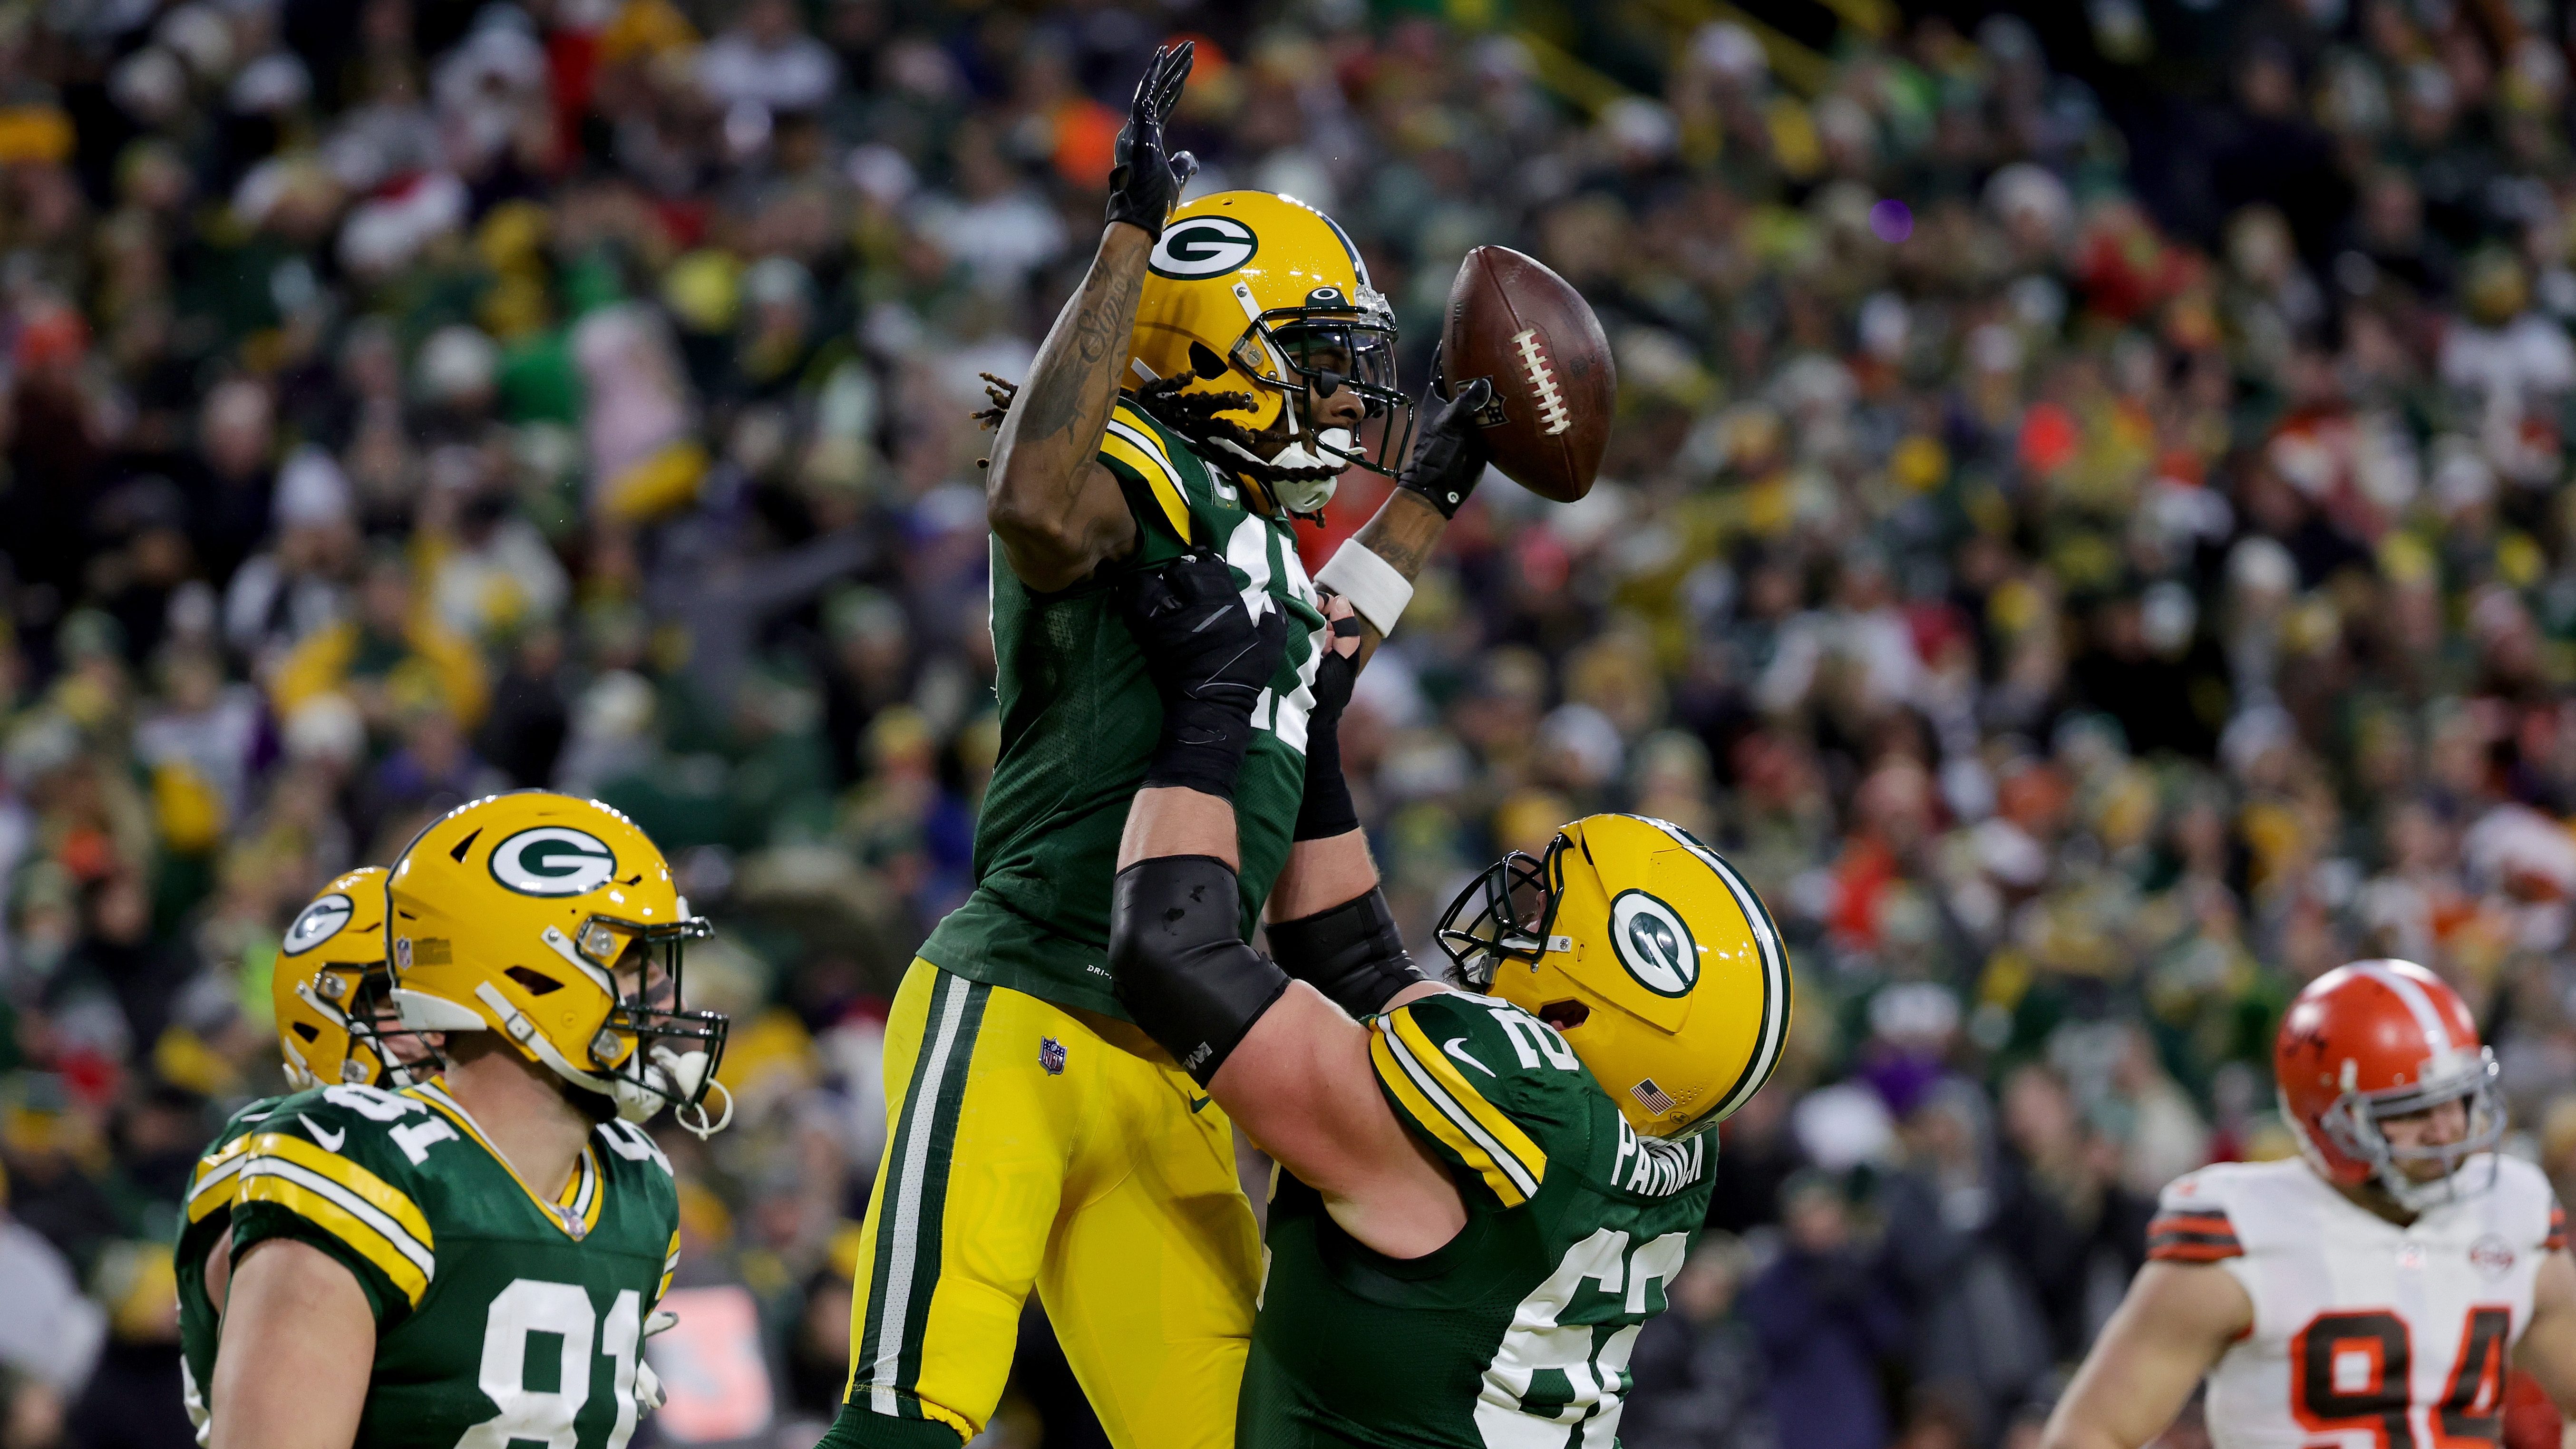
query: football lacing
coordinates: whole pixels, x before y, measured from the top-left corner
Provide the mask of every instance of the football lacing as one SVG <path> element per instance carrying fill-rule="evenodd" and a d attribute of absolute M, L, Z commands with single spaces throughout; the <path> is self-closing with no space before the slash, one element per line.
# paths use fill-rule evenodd
<path fill-rule="evenodd" d="M 1538 400 L 1544 436 L 1554 436 L 1567 431 L 1570 426 L 1570 415 L 1538 337 L 1537 329 L 1523 329 L 1512 338 L 1512 344 L 1518 350 Z"/>

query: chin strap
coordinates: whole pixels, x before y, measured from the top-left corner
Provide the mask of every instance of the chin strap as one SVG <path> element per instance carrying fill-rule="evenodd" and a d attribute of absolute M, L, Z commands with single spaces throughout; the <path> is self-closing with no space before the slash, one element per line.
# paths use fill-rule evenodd
<path fill-rule="evenodd" d="M 678 1089 L 679 1102 L 673 1109 L 674 1122 L 704 1141 L 729 1125 L 735 1112 L 734 1098 L 722 1082 L 708 1077 L 708 1054 L 701 1050 L 678 1052 L 657 1043 L 651 1050 L 654 1066 Z M 700 1091 L 702 1082 L 705 1090 L 723 1094 L 722 1115 L 710 1122 Z"/>
<path fill-rule="evenodd" d="M 676 1052 L 666 1046 L 654 1045 L 645 1068 L 652 1079 L 640 1080 L 625 1075 L 590 1072 L 575 1065 L 488 981 L 477 985 L 475 994 L 511 1038 L 571 1085 L 611 1098 L 620 1120 L 639 1124 L 649 1120 L 665 1105 L 675 1105 L 675 1120 L 703 1139 L 724 1128 L 732 1118 L 732 1098 L 727 1091 L 724 1115 L 711 1124 L 697 1101 L 702 1086 L 723 1091 L 722 1084 L 707 1080 L 708 1056 L 704 1051 Z M 690 1124 L 681 1108 L 696 1107 L 698 1123 Z"/>

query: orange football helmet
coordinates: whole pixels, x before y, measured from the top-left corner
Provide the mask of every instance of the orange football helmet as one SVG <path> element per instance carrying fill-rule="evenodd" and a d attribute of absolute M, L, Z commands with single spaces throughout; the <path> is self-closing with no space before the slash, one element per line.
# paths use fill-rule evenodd
<path fill-rule="evenodd" d="M 2505 1110 L 2494 1085 L 2498 1069 L 2491 1051 L 2483 1045 L 2468 1006 L 2451 987 L 2420 964 L 2382 958 L 2351 963 L 2319 976 L 2292 1001 L 2275 1042 L 2275 1070 L 2285 1116 L 2309 1165 L 2332 1183 L 2350 1188 L 2374 1181 L 2412 1212 L 2480 1190 L 2492 1181 L 2494 1164 L 2488 1155 L 2483 1180 L 2462 1170 L 2495 1149 L 2506 1128 Z M 2457 1142 L 2401 1148 L 2388 1141 L 2380 1122 L 2466 1098 L 2470 1128 Z M 2404 1169 L 2427 1162 L 2440 1166 L 2439 1177 L 2419 1182 Z"/>

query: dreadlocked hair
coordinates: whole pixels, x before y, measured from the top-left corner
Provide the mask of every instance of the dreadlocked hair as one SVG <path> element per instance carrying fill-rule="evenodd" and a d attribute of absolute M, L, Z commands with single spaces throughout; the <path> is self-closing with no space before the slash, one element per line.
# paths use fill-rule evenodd
<path fill-rule="evenodd" d="M 1242 451 L 1227 450 L 1218 466 L 1263 482 L 1326 481 L 1340 476 L 1336 467 L 1288 468 L 1254 460 L 1264 446 L 1258 435 L 1219 414 L 1253 409 L 1256 399 L 1240 391 L 1187 392 L 1193 373 L 1148 381 L 1132 393 L 1136 405 L 1164 426 L 1202 448 L 1218 442 L 1229 442 Z M 998 430 L 1020 386 L 989 373 L 980 373 L 992 405 L 970 415 L 987 430 Z M 989 466 L 989 458 L 979 460 L 979 466 Z"/>

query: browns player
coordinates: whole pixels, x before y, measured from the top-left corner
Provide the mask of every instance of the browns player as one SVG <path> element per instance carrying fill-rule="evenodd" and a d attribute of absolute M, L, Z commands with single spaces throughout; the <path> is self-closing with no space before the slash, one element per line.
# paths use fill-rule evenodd
<path fill-rule="evenodd" d="M 2495 1151 L 2506 1124 L 2493 1084 L 2496 1068 L 2462 999 L 2428 970 L 2404 961 L 2367 960 L 2322 975 L 2293 1001 L 2275 1044 L 2275 1075 L 2304 1160 L 2210 1165 L 2169 1185 L 2150 1230 L 2149 1258 L 2047 1425 L 2045 1449 L 2134 1449 L 2159 1435 L 2206 1375 L 2208 1428 L 2218 1449 L 2298 1449 L 2323 1444 L 2380 1449 L 2439 1449 L 2500 1440 L 2509 1368 L 2525 1368 L 2562 1410 L 2576 1408 L 2576 1263 L 2566 1251 L 2564 1217 L 2540 1169 Z"/>

